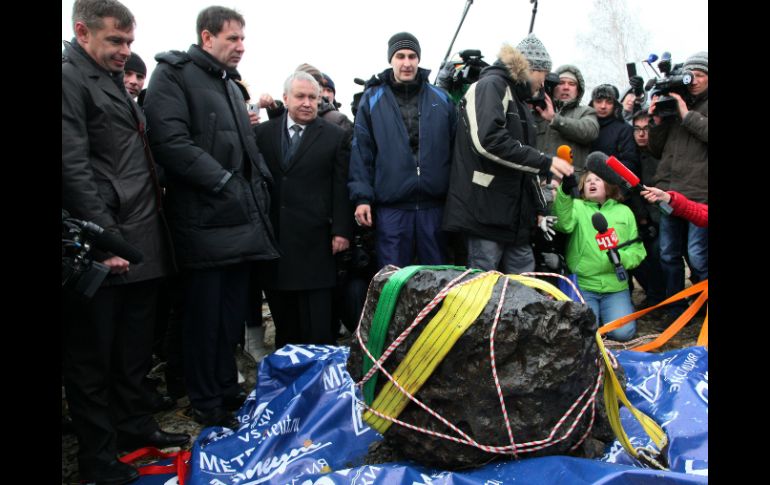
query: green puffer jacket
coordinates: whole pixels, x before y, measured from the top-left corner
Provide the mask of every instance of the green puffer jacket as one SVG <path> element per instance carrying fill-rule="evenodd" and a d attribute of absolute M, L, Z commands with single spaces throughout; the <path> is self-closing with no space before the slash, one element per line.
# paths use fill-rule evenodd
<path fill-rule="evenodd" d="M 637 228 L 633 214 L 629 208 L 613 199 L 608 199 L 600 208 L 597 202 L 580 199 L 574 199 L 564 193 L 559 186 L 553 208 L 554 214 L 559 217 L 554 229 L 571 235 L 567 249 L 566 258 L 570 271 L 577 274 L 579 286 L 581 290 L 599 293 L 611 293 L 628 289 L 628 281 L 618 281 L 612 264 L 604 251 L 600 251 L 595 237 L 597 233 L 592 224 L 591 218 L 594 213 L 601 212 L 607 220 L 609 228 L 615 228 L 620 244 L 637 237 Z M 636 268 L 647 255 L 642 242 L 637 242 L 618 250 L 622 263 L 626 270 Z"/>

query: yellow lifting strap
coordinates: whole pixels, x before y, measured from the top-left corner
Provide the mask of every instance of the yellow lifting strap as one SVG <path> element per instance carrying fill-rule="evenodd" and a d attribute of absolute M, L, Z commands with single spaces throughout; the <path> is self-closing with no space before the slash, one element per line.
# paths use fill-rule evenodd
<path fill-rule="evenodd" d="M 468 283 L 461 283 L 451 289 L 442 303 L 440 310 L 425 327 L 393 374 L 394 380 L 413 396 L 417 392 L 461 336 L 479 316 L 490 299 L 494 286 L 501 275 L 489 272 Z M 394 418 L 398 417 L 409 402 L 408 398 L 389 380 L 384 385 L 372 404 L 372 408 L 383 414 Z M 384 433 L 393 423 L 367 410 L 364 414 L 364 420 L 378 432 Z"/>
<path fill-rule="evenodd" d="M 447 295 L 439 311 L 426 326 L 394 373 L 393 378 L 412 395 L 416 393 L 451 349 L 462 334 L 474 323 L 489 301 L 494 287 L 501 275 L 495 272 L 488 272 L 476 280 L 455 286 Z M 372 409 L 396 419 L 409 403 L 409 398 L 405 395 L 389 381 L 385 384 L 372 404 Z M 570 300 L 566 295 L 548 282 L 531 277 L 516 275 L 505 275 L 510 279 L 530 287 L 545 291 L 559 300 Z M 364 413 L 364 420 L 373 428 L 383 434 L 393 423 L 368 411 Z"/>
<path fill-rule="evenodd" d="M 652 439 L 660 452 L 667 444 L 667 437 L 661 427 L 652 419 L 634 407 L 628 400 L 614 372 L 608 355 L 599 332 L 596 332 L 596 340 L 602 356 L 605 367 L 604 386 L 604 397 L 606 410 L 609 421 L 614 433 L 625 450 L 635 458 L 639 458 L 639 454 L 630 441 L 621 423 L 619 408 L 619 401 L 623 403 L 639 422 L 647 435 Z"/>

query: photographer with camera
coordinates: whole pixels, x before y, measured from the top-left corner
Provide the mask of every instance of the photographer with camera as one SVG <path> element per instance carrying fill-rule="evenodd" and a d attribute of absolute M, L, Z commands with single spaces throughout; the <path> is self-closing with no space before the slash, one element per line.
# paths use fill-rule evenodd
<path fill-rule="evenodd" d="M 636 113 L 644 109 L 642 106 L 646 98 L 643 87 L 644 82 L 641 76 L 636 75 L 632 75 L 628 78 L 630 86 L 620 98 L 620 103 L 622 107 L 622 119 L 630 125 L 633 125 L 633 118 Z"/>
<path fill-rule="evenodd" d="M 595 110 L 588 106 L 581 106 L 580 102 L 585 92 L 585 81 L 579 69 L 572 65 L 563 65 L 554 70 L 559 78 L 558 84 L 554 89 L 554 99 L 546 98 L 546 110 L 535 106 L 536 114 L 535 118 L 537 126 L 537 148 L 546 153 L 556 153 L 558 147 L 562 145 L 569 145 L 573 152 L 574 168 L 579 174 L 585 164 L 585 158 L 591 150 L 591 144 L 599 135 L 599 124 Z"/>
<path fill-rule="evenodd" d="M 683 66 L 683 75 L 692 74 L 692 80 L 687 84 L 684 96 L 672 91 L 668 93 L 676 102 L 677 115 L 662 118 L 658 110 L 659 95 L 652 96 L 649 112 L 652 116 L 649 135 L 649 149 L 651 154 L 661 160 L 655 175 L 655 186 L 666 191 L 676 191 L 696 202 L 708 204 L 708 52 L 698 52 L 686 60 Z M 691 273 L 691 281 L 695 283 L 708 278 L 708 227 L 699 227 L 678 217 L 662 214 L 660 222 L 660 251 L 661 263 L 666 279 L 666 298 L 684 289 L 684 247 Z M 684 309 L 681 305 L 672 309 L 668 306 L 672 316 L 678 315 Z"/>
<path fill-rule="evenodd" d="M 125 6 L 114 0 L 77 0 L 73 7 L 72 21 L 75 38 L 65 45 L 62 60 L 62 208 L 78 219 L 94 224 L 92 232 L 103 231 L 119 237 L 142 252 L 143 261 L 136 265 L 113 253 L 93 250 L 92 258 L 108 267 L 110 273 L 89 301 L 63 295 L 64 346 L 63 373 L 70 413 L 79 444 L 78 457 L 80 478 L 101 483 L 125 483 L 138 477 L 138 473 L 132 466 L 116 461 L 117 450 L 151 446 L 160 448 L 187 444 L 190 435 L 162 432 L 147 405 L 142 383 L 151 350 L 156 301 L 160 280 L 172 270 L 166 229 L 162 215 L 160 189 L 145 134 L 144 116 L 124 87 L 123 73 L 134 37 L 135 17 Z"/>

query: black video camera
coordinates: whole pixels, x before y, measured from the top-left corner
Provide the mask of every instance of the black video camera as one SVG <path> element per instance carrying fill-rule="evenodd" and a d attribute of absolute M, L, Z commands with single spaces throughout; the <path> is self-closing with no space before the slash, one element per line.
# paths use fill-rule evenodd
<path fill-rule="evenodd" d="M 437 84 L 448 92 L 456 104 L 460 100 L 467 90 L 468 86 L 479 80 L 481 70 L 490 65 L 481 59 L 484 58 L 479 49 L 466 49 L 458 53 L 460 60 L 448 61 L 446 65 L 442 67 L 437 79 Z"/>
<path fill-rule="evenodd" d="M 553 100 L 553 95 L 555 87 L 559 84 L 559 76 L 553 72 L 549 72 L 545 78 L 543 87 L 534 95 L 526 101 L 528 103 L 532 105 L 533 109 L 539 106 L 543 111 L 547 107 L 545 94 Z"/>
<path fill-rule="evenodd" d="M 109 273 L 109 267 L 93 260 L 92 249 L 95 248 L 110 252 L 127 260 L 132 263 L 140 263 L 144 257 L 141 252 L 121 238 L 106 231 L 94 223 L 72 218 L 66 210 L 62 209 L 62 288 L 74 295 L 88 300 L 93 296 Z"/>
<path fill-rule="evenodd" d="M 683 63 L 676 64 L 672 67 L 670 54 L 666 51 L 658 63 L 658 68 L 665 77 L 656 79 L 654 84 L 650 93 L 650 98 L 657 95 L 660 96 L 657 101 L 655 110 L 653 114 L 659 116 L 663 119 L 678 116 L 678 104 L 676 100 L 669 95 L 672 91 L 682 96 L 686 102 L 689 98 L 689 93 L 687 87 L 692 83 L 693 75 L 691 71 L 683 69 Z"/>

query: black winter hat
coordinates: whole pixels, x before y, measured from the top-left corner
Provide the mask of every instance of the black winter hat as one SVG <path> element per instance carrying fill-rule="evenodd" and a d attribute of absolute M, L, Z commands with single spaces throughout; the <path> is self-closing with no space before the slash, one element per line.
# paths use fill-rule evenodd
<path fill-rule="evenodd" d="M 593 101 L 597 99 L 611 99 L 617 105 L 619 101 L 619 92 L 617 88 L 613 85 L 609 84 L 601 84 L 593 89 L 591 96 L 591 101 L 590 105 L 592 106 Z"/>
<path fill-rule="evenodd" d="M 333 81 L 327 74 L 323 73 L 324 82 L 324 86 L 327 87 L 332 90 L 332 91 L 336 96 L 336 90 L 335 85 Z"/>
<path fill-rule="evenodd" d="M 421 50 L 419 42 L 415 36 L 407 32 L 401 32 L 393 35 L 388 42 L 388 63 L 390 63 L 393 56 L 396 52 L 402 49 L 409 49 L 414 51 L 419 59 L 421 55 Z"/>
<path fill-rule="evenodd" d="M 124 71 L 132 71 L 146 76 L 147 70 L 145 63 L 137 53 L 132 52 L 125 64 Z"/>

